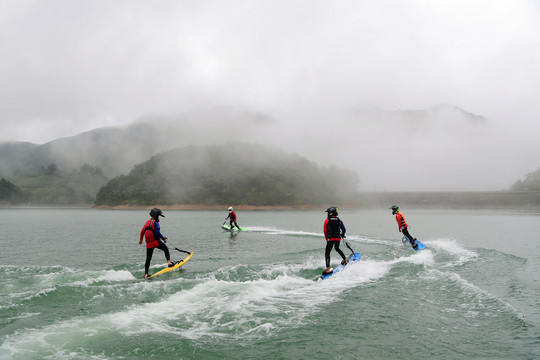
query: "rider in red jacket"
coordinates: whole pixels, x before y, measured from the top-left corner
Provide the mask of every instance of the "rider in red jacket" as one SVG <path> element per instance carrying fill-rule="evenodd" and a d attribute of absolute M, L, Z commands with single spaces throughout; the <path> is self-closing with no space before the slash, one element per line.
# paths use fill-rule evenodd
<path fill-rule="evenodd" d="M 330 254 L 333 247 L 336 250 L 342 258 L 342 264 L 346 265 L 348 262 L 344 253 L 339 248 L 340 240 L 345 237 L 346 228 L 341 220 L 337 217 L 338 211 L 336 207 L 329 207 L 326 211 L 328 214 L 323 227 L 325 238 L 327 242 L 325 250 L 325 256 L 326 268 L 322 275 L 330 274 L 332 271 L 330 268 Z"/>
<path fill-rule="evenodd" d="M 228 209 L 229 213 L 225 220 L 230 219 L 230 228 L 232 231 L 233 227 L 235 227 L 240 230 L 241 230 L 236 221 L 237 219 L 236 213 L 234 211 L 232 207 L 229 207 Z"/>
<path fill-rule="evenodd" d="M 161 250 L 164 251 L 169 267 L 175 266 L 170 259 L 170 255 L 168 247 L 164 244 L 167 242 L 167 238 L 162 235 L 160 231 L 159 220 L 159 216 L 165 217 L 160 209 L 154 207 L 150 212 L 151 219 L 147 220 L 141 230 L 139 245 L 141 245 L 144 237 L 146 241 L 146 247 L 147 249 L 145 267 L 145 274 L 144 278 L 148 278 L 148 272 L 154 249 L 157 247 Z"/>

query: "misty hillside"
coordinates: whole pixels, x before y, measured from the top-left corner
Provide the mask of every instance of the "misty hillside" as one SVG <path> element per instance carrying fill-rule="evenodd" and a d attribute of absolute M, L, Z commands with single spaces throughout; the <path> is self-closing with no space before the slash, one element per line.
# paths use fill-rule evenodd
<path fill-rule="evenodd" d="M 160 152 L 189 145 L 205 145 L 222 144 L 228 141 L 243 141 L 277 145 L 288 151 L 298 152 L 315 160 L 331 164 L 328 154 L 321 154 L 321 149 L 326 152 L 324 143 L 329 140 L 325 129 L 330 123 L 340 127 L 336 130 L 345 136 L 332 145 L 342 147 L 337 142 L 352 137 L 347 144 L 346 150 L 357 151 L 361 155 L 365 150 L 366 141 L 398 140 L 397 134 L 407 135 L 413 138 L 428 134 L 436 137 L 443 134 L 446 139 L 452 133 L 467 134 L 472 137 L 488 123 L 485 118 L 468 113 L 456 107 L 442 105 L 430 109 L 389 111 L 373 107 L 352 107 L 343 112 L 310 116 L 304 121 L 298 121 L 302 126 L 292 126 L 287 119 L 273 119 L 261 113 L 230 107 L 214 107 L 177 115 L 146 115 L 125 126 L 100 128 L 70 137 L 57 139 L 42 145 L 27 143 L 0 143 L 0 176 L 10 176 L 16 171 L 24 173 L 34 173 L 42 167 L 53 163 L 60 169 L 66 171 L 78 168 L 84 164 L 100 167 L 106 176 L 113 176 L 125 173 L 137 164 Z M 356 146 L 351 148 L 353 140 Z"/>
<path fill-rule="evenodd" d="M 288 154 L 276 148 L 244 143 L 234 142 L 219 146 L 191 146 L 162 153 L 135 167 L 129 174 L 116 177 L 99 190 L 96 199 L 96 205 L 107 205 L 111 206 L 123 204 L 140 205 L 165 204 L 218 204 L 233 205 L 237 204 L 256 205 L 311 205 L 327 203 L 348 203 L 356 193 L 359 179 L 356 173 L 334 167 L 320 167 L 315 163 L 298 155 Z"/>
<path fill-rule="evenodd" d="M 29 194 L 24 192 L 21 188 L 17 186 L 3 178 L 0 178 L 0 205 L 10 205 L 24 203 L 28 200 Z"/>
<path fill-rule="evenodd" d="M 345 110 L 342 117 L 346 121 L 353 121 L 384 130 L 388 130 L 392 129 L 402 131 L 411 130 L 425 134 L 430 133 L 444 132 L 451 135 L 471 135 L 478 131 L 480 131 L 489 124 L 489 120 L 485 117 L 470 113 L 458 107 L 446 104 L 442 104 L 426 109 L 402 110 L 393 110 L 389 111 L 373 106 L 355 106 Z"/>
<path fill-rule="evenodd" d="M 496 190 L 506 188 L 528 167 L 525 156 L 515 154 L 518 148 L 505 149 L 507 141 L 500 141 L 494 133 L 493 124 L 487 119 L 451 105 L 440 105 L 428 109 L 408 110 L 386 110 L 371 106 L 355 106 L 341 111 L 309 114 L 283 114 L 274 118 L 259 112 L 232 107 L 211 107 L 176 115 L 146 115 L 125 126 L 100 128 L 71 137 L 58 139 L 42 145 L 23 143 L 0 143 L 0 175 L 11 181 L 14 174 L 35 176 L 41 168 L 54 164 L 60 170 L 66 172 L 75 171 L 85 164 L 102 169 L 104 176 L 109 177 L 125 174 L 138 164 L 161 152 L 190 145 L 221 145 L 229 141 L 241 141 L 276 146 L 288 152 L 301 154 L 323 166 L 336 166 L 353 169 L 362 176 L 361 191 L 411 190 Z M 506 167 L 513 166 L 517 168 L 500 172 L 502 159 Z"/>
<path fill-rule="evenodd" d="M 7 177 L 19 172 L 30 173 L 36 173 L 42 166 L 46 166 L 55 161 L 49 152 L 42 146 L 25 142 L 5 142 L 0 144 L 0 177 Z"/>
<path fill-rule="evenodd" d="M 101 186 L 109 179 L 103 175 L 101 169 L 87 165 L 83 165 L 77 170 L 66 172 L 59 170 L 53 163 L 45 167 L 40 168 L 35 175 L 27 175 L 15 174 L 3 183 L 3 187 L 0 191 L 0 203 L 4 201 L 12 205 L 89 205 L 93 203 L 95 199 L 95 195 Z"/>
<path fill-rule="evenodd" d="M 54 164 L 60 169 L 66 171 L 77 169 L 84 164 L 100 167 L 106 176 L 113 176 L 128 172 L 133 166 L 160 152 L 188 145 L 203 145 L 219 143 L 229 140 L 237 140 L 254 141 L 261 138 L 271 121 L 268 116 L 258 113 L 230 107 L 214 107 L 180 115 L 148 115 L 140 118 L 126 126 L 100 128 L 70 137 L 62 138 L 40 145 L 25 143 L 0 143 L 0 176 L 8 177 L 15 173 L 35 173 L 43 166 Z M 262 134 L 254 137 L 253 134 Z"/>
<path fill-rule="evenodd" d="M 537 192 L 540 191 L 540 167 L 538 169 L 532 172 L 526 174 L 523 178 L 516 181 L 510 188 L 510 190 L 515 191 L 533 191 Z"/>

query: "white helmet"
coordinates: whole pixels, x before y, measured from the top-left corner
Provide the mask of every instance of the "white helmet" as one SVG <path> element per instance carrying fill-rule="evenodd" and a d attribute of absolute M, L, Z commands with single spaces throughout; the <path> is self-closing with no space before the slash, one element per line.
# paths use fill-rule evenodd
<path fill-rule="evenodd" d="M 229 212 L 232 212 L 233 210 L 232 206 L 231 208 L 230 206 L 228 209 Z"/>

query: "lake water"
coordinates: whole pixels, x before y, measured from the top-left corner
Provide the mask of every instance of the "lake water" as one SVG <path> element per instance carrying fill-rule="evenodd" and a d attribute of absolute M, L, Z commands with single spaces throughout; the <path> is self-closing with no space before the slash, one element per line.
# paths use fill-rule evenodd
<path fill-rule="evenodd" d="M 347 241 L 354 250 L 362 253 L 362 260 L 325 281 L 316 281 L 324 267 L 323 211 L 238 211 L 238 224 L 249 231 L 232 234 L 220 230 L 227 211 L 163 211 L 162 232 L 177 248 L 196 252 L 180 270 L 143 281 L 145 246 L 138 246 L 139 233 L 149 211 L 80 209 L 0 209 L 0 359 L 431 359 L 540 359 L 540 215 L 506 211 L 403 210 L 412 234 L 428 246 L 418 253 L 402 245 L 391 210 L 340 211 L 340 216 L 347 228 Z M 154 251 L 151 273 L 166 265 L 162 251 Z M 336 266 L 341 258 L 333 251 L 331 265 Z M 186 255 L 171 249 L 173 261 Z"/>

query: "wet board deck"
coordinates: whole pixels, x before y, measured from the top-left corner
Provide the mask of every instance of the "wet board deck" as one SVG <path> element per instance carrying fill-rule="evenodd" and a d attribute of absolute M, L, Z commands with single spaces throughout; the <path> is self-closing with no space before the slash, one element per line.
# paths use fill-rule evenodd
<path fill-rule="evenodd" d="M 230 226 L 228 225 L 223 224 L 221 227 L 223 230 L 230 231 L 246 231 L 246 229 L 242 228 L 239 229 L 235 227 L 231 230 Z"/>
<path fill-rule="evenodd" d="M 361 254 L 357 252 L 353 254 L 349 255 L 348 260 L 350 262 L 346 265 L 341 265 L 341 264 L 334 269 L 331 273 L 322 275 L 320 276 L 319 280 L 323 280 L 328 278 L 335 274 L 335 273 L 339 272 L 352 265 L 360 261 L 361 257 Z"/>
<path fill-rule="evenodd" d="M 177 269 L 187 262 L 192 256 L 193 256 L 194 252 L 191 252 L 187 257 L 180 261 L 177 261 L 174 266 L 170 267 L 167 267 L 148 277 L 149 278 L 150 278 L 169 272 Z"/>
<path fill-rule="evenodd" d="M 417 243 L 417 247 L 415 248 L 412 247 L 411 244 L 410 240 L 406 237 L 404 236 L 402 239 L 403 244 L 412 248 L 417 252 L 421 250 L 426 248 L 426 247 L 423 243 L 416 239 L 415 241 L 414 241 L 416 245 Z"/>

